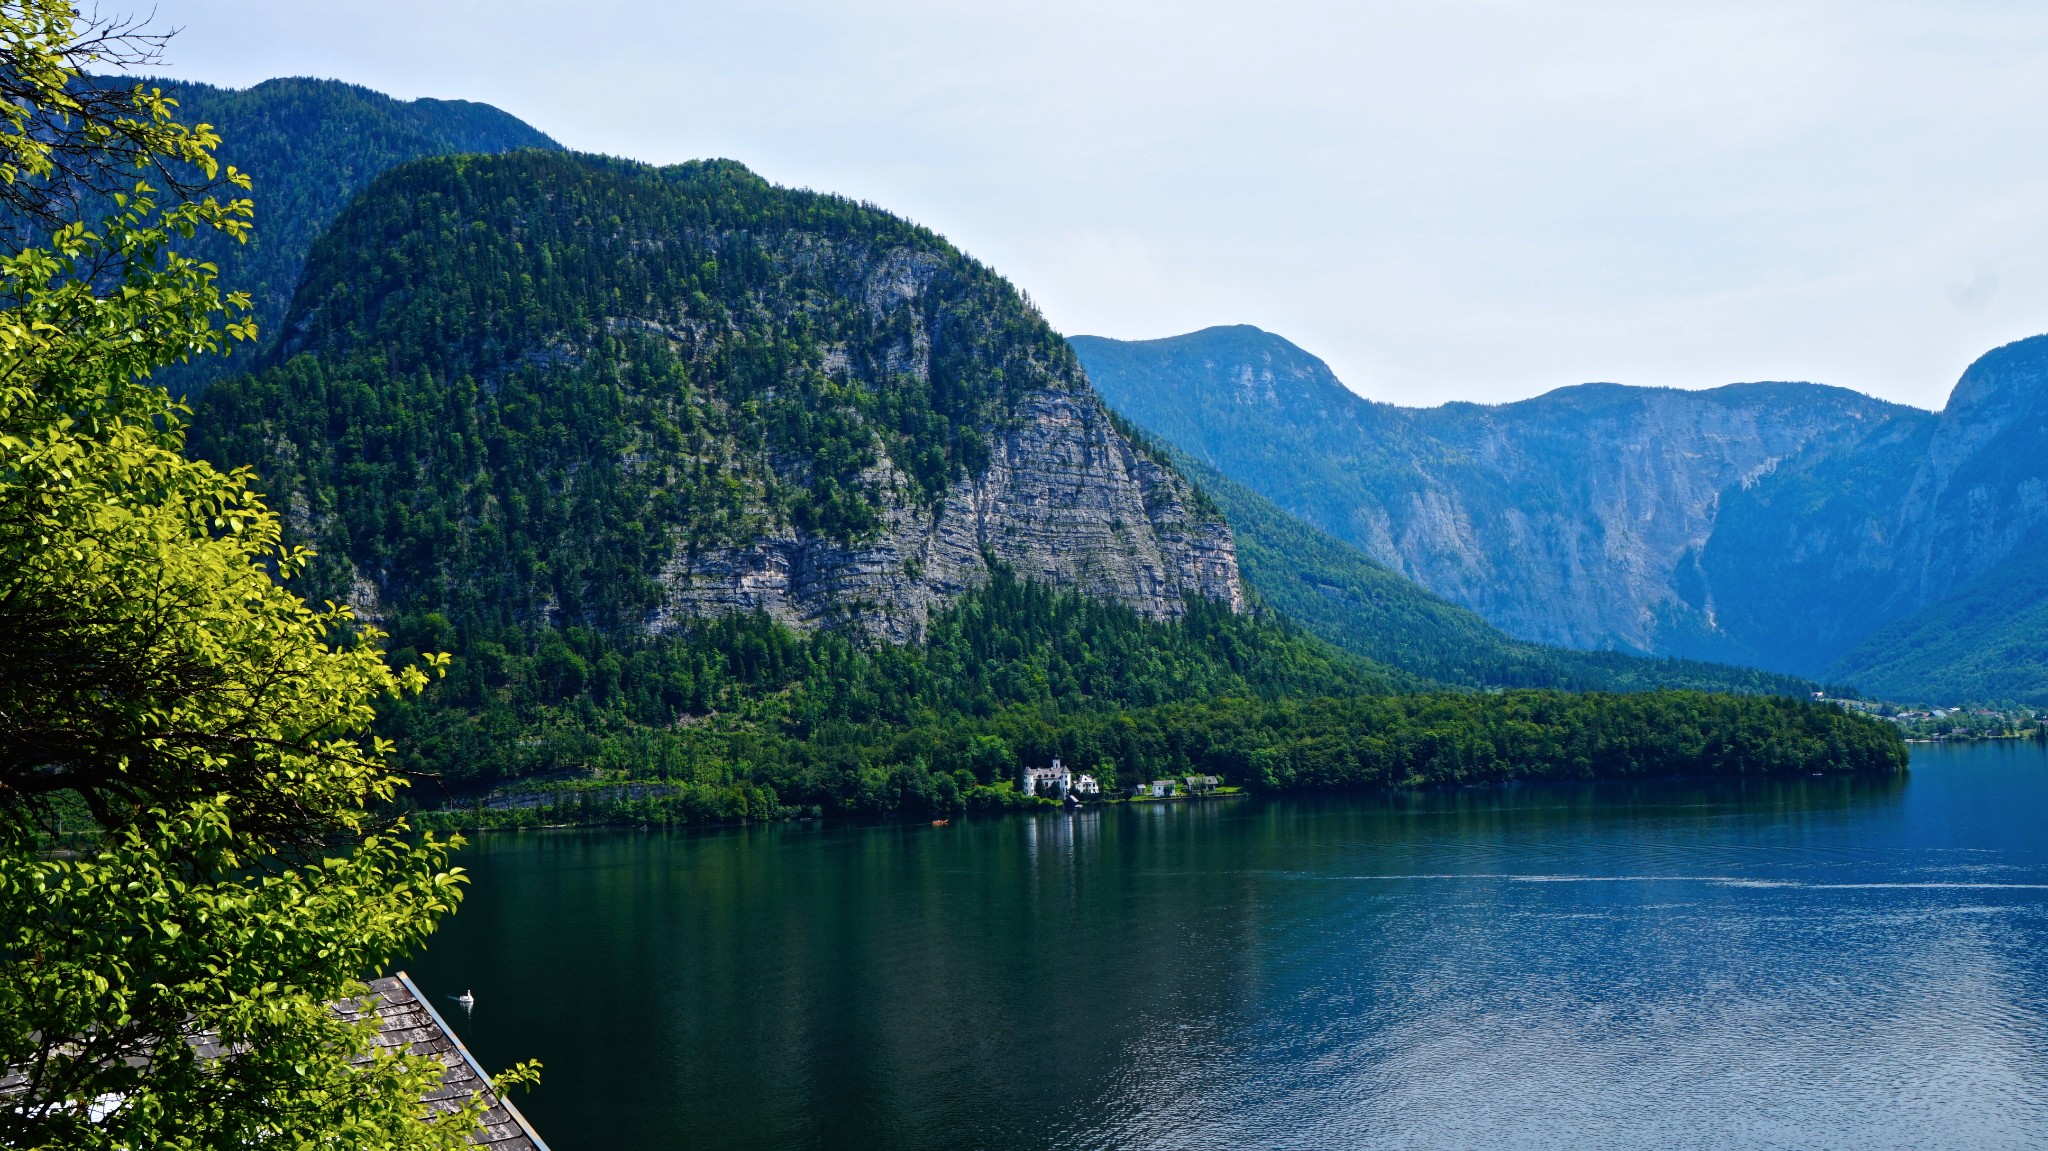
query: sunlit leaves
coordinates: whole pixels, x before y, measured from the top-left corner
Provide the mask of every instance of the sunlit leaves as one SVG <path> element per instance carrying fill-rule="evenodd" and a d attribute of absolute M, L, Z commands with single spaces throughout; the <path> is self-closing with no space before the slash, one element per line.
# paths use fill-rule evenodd
<path fill-rule="evenodd" d="M 327 1003 L 359 989 L 361 975 L 414 949 L 458 898 L 461 873 L 446 863 L 450 844 L 377 825 L 372 814 L 401 784 L 383 765 L 390 747 L 366 735 L 376 700 L 421 688 L 444 662 L 393 670 L 344 606 L 311 607 L 277 583 L 306 564 L 243 471 L 223 472 L 184 456 L 185 408 L 148 379 L 158 367 L 256 337 L 244 295 L 222 295 L 213 265 L 179 255 L 177 244 L 200 233 L 246 237 L 252 205 L 183 191 L 220 176 L 211 129 L 176 125 L 170 101 L 138 88 L 129 119 L 78 118 L 67 50 L 80 34 L 66 5 L 0 4 L 0 63 L 17 97 L 0 111 L 0 179 L 16 185 L 102 163 L 129 170 L 105 217 L 53 227 L 47 243 L 0 253 L 0 1065 L 27 1075 L 0 1114 L 0 1145 L 48 1147 L 454 1147 L 466 1144 L 471 1116 L 422 1124 L 420 1098 L 440 1072 L 432 1061 L 369 1054 L 368 1033 L 336 1019 Z"/>

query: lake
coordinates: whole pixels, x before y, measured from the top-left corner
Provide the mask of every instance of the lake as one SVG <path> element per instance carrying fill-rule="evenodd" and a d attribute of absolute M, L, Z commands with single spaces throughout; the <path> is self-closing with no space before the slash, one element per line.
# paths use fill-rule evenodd
<path fill-rule="evenodd" d="M 435 998 L 475 989 L 475 1012 L 441 1008 L 487 1067 L 541 1058 L 545 1084 L 519 1103 L 556 1151 L 608 1148 L 2012 1148 L 2048 1146 L 2048 751 L 2035 743 L 1916 747 L 1908 778 L 1514 785 L 1395 795 L 1226 800 L 878 827 L 828 821 L 691 832 L 526 832 L 482 836 L 461 855 L 475 880 L 467 902 L 410 970 Z"/>

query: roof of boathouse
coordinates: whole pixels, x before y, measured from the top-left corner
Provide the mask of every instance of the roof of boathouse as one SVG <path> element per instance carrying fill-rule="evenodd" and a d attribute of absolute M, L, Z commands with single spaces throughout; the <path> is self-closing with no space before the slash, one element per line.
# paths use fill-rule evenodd
<path fill-rule="evenodd" d="M 343 1001 L 334 1005 L 335 1014 L 351 1022 L 360 1019 L 366 1011 L 375 1010 L 379 1029 L 374 1043 L 377 1048 L 405 1047 L 414 1054 L 437 1057 L 446 1068 L 441 1083 L 424 1100 L 433 1112 L 451 1111 L 472 1097 L 481 1097 L 486 1105 L 482 1126 L 472 1139 L 474 1145 L 496 1151 L 550 1151 L 545 1143 L 511 1102 L 496 1095 L 483 1068 L 403 971 L 393 976 L 369 981 L 370 994 L 360 999 Z"/>
<path fill-rule="evenodd" d="M 481 1066 L 402 970 L 393 976 L 368 981 L 366 996 L 330 1003 L 330 1009 L 341 1019 L 354 1023 L 373 1011 L 378 1029 L 372 1043 L 376 1049 L 406 1048 L 411 1054 L 435 1057 L 445 1067 L 440 1083 L 423 1100 L 430 1114 L 447 1114 L 474 1097 L 485 1103 L 481 1125 L 471 1136 L 472 1145 L 496 1151 L 549 1151 L 548 1147 L 513 1104 L 497 1095 Z M 226 1053 L 216 1033 L 196 1030 L 185 1037 L 201 1060 L 219 1057 Z M 0 1100 L 25 1090 L 26 1076 L 22 1069 L 0 1067 Z M 95 1102 L 94 1123 L 104 1114 L 102 1102 Z"/>

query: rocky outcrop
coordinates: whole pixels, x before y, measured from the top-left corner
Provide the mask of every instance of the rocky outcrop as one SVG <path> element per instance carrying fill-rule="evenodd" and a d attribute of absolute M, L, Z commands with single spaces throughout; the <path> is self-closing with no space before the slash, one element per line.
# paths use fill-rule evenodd
<path fill-rule="evenodd" d="M 2048 522 L 2048 335 L 2008 344 L 1981 357 L 1965 372 L 1951 395 L 1897 512 L 1901 559 L 1897 592 L 1901 606 L 1916 608 L 1935 602 L 2003 561 Z"/>
<path fill-rule="evenodd" d="M 917 639 L 934 609 L 987 579 L 991 564 L 1002 564 L 1020 576 L 1126 605 L 1152 619 L 1178 618 L 1189 596 L 1222 602 L 1239 611 L 1244 602 L 1232 539 L 1221 516 L 1200 507 L 1187 481 L 1143 454 L 1113 427 L 1095 396 L 1087 389 L 1050 389 L 1027 395 L 1002 432 L 988 467 L 971 480 L 961 479 L 933 506 L 902 499 L 891 503 L 885 527 L 870 541 L 850 546 L 783 526 L 748 544 L 696 553 L 681 549 L 662 573 L 668 601 L 649 624 L 656 632 L 683 629 L 696 617 L 758 609 L 801 629 L 845 621 L 896 642 Z M 881 491 L 907 490 L 903 476 L 884 466 L 869 478 Z"/>

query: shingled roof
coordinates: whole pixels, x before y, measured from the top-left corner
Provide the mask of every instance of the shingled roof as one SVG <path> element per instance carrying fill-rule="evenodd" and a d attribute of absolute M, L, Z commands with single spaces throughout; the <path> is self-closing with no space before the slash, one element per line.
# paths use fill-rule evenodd
<path fill-rule="evenodd" d="M 337 1015 L 353 1022 L 368 1012 L 375 1011 L 379 1028 L 375 1043 L 378 1048 L 404 1047 L 414 1054 L 438 1057 L 446 1069 L 439 1087 L 425 1098 L 431 1111 L 450 1112 L 472 1097 L 481 1096 L 487 1105 L 482 1125 L 472 1142 L 491 1151 L 549 1151 L 546 1144 L 510 1102 L 497 1096 L 481 1066 L 402 970 L 393 976 L 369 981 L 370 994 L 360 999 L 342 1001 L 333 1006 Z"/>
<path fill-rule="evenodd" d="M 479 1097 L 486 1103 L 481 1125 L 472 1136 L 472 1143 L 492 1151 L 549 1151 L 547 1145 L 509 1101 L 496 1096 L 488 1075 L 403 971 L 389 977 L 370 980 L 366 996 L 331 1003 L 329 1008 L 342 1019 L 355 1023 L 373 1011 L 378 1029 L 372 1044 L 378 1049 L 405 1048 L 412 1054 L 435 1057 L 445 1068 L 440 1084 L 424 1099 L 430 1113 L 447 1114 L 472 1098 Z M 217 1033 L 195 1031 L 186 1038 L 202 1061 L 224 1055 Z M 0 1068 L 0 1099 L 26 1091 L 27 1073 L 21 1068 Z M 97 1123 L 112 1102 L 118 1104 L 118 1095 L 93 1103 L 93 1121 Z"/>

